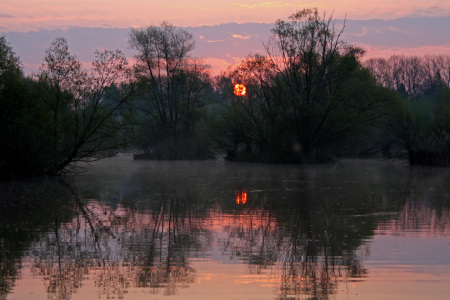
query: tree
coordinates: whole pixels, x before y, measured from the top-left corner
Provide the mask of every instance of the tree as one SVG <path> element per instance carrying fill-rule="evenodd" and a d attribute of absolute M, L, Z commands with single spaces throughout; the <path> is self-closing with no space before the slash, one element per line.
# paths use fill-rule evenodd
<path fill-rule="evenodd" d="M 388 58 L 371 58 L 363 63 L 371 72 L 380 84 L 393 90 L 400 92 L 402 96 L 410 100 L 419 98 L 423 96 L 431 95 L 437 90 L 444 86 L 450 86 L 450 55 L 427 55 L 422 57 L 417 56 L 394 55 Z"/>
<path fill-rule="evenodd" d="M 365 51 L 360 48 L 345 44 L 340 38 L 345 27 L 345 22 L 339 31 L 335 31 L 336 23 L 332 16 L 320 15 L 317 9 L 304 9 L 290 16 L 289 22 L 278 20 L 273 31 L 273 35 L 266 48 L 269 57 L 277 68 L 277 85 L 281 95 L 280 104 L 288 121 L 292 143 L 298 145 L 292 149 L 300 149 L 298 159 L 309 161 L 327 160 L 332 156 L 336 149 L 346 142 L 350 136 L 367 127 L 375 126 L 385 114 L 385 109 L 389 104 L 389 95 L 379 88 L 373 78 L 361 65 L 360 60 Z"/>
<path fill-rule="evenodd" d="M 163 23 L 160 27 L 155 26 L 139 29 L 132 29 L 129 39 L 130 47 L 137 51 L 137 63 L 135 69 L 135 75 L 139 83 L 141 101 L 137 105 L 142 114 L 140 147 L 148 154 L 153 151 L 156 157 L 168 155 L 163 158 L 186 158 L 182 151 L 197 133 L 196 128 L 201 117 L 201 110 L 204 106 L 207 92 L 211 91 L 211 83 L 207 67 L 198 60 L 188 57 L 194 46 L 193 35 L 182 29 L 177 28 L 167 23 Z"/>
<path fill-rule="evenodd" d="M 4 36 L 0 36 L 0 58 L 1 56 L 0 65 L 0 77 L 2 81 L 2 85 L 0 86 L 2 95 L 4 95 L 7 91 L 8 87 L 9 86 L 5 84 L 6 80 L 13 80 L 21 77 L 22 75 L 19 57 L 17 57 L 12 48 Z"/>
<path fill-rule="evenodd" d="M 411 165 L 450 165 L 450 100 L 450 90 L 447 86 L 437 90 L 433 95 L 426 97 L 421 97 L 412 101 L 402 98 L 400 101 L 400 109 L 396 110 L 393 119 L 390 124 L 388 133 L 393 137 L 393 141 L 399 144 L 400 148 L 406 155 L 406 157 Z"/>
<path fill-rule="evenodd" d="M 246 59 L 230 76 L 234 78 L 241 78 L 248 81 L 248 94 L 243 98 L 242 105 L 248 117 L 250 134 L 248 143 L 253 143 L 259 159 L 272 161 L 295 162 L 310 162 L 329 161 L 345 143 L 353 142 L 358 135 L 366 134 L 373 127 L 378 126 L 385 116 L 393 95 L 386 89 L 378 85 L 372 75 L 361 64 L 360 59 L 364 53 L 362 49 L 345 44 L 340 38 L 345 26 L 337 32 L 334 18 L 319 15 L 318 9 L 304 9 L 290 16 L 288 21 L 278 20 L 272 30 L 273 35 L 266 45 L 267 57 L 258 56 Z"/>
<path fill-rule="evenodd" d="M 434 165 L 449 165 L 449 135 L 450 129 L 448 125 L 449 114 L 448 110 L 449 88 L 449 67 L 450 57 L 442 55 L 428 55 L 423 57 L 413 56 L 392 56 L 386 59 L 382 58 L 373 58 L 364 63 L 374 75 L 379 83 L 399 93 L 397 108 L 393 110 L 392 119 L 388 123 L 386 144 L 398 145 L 399 155 L 405 154 L 411 164 Z"/>
<path fill-rule="evenodd" d="M 40 72 L 37 76 L 37 98 L 45 104 L 49 111 L 51 121 L 48 129 L 51 134 L 51 154 L 52 160 L 49 164 L 46 173 L 54 174 L 71 169 L 75 163 L 99 159 L 111 155 L 110 149 L 115 153 L 119 147 L 124 146 L 124 141 L 115 139 L 124 121 L 116 115 L 129 99 L 133 90 L 129 83 L 130 75 L 127 60 L 121 50 L 96 52 L 96 58 L 90 70 L 83 69 L 80 61 L 69 52 L 66 38 L 57 38 L 47 50 Z"/>
<path fill-rule="evenodd" d="M 0 37 L 0 103 L 1 107 L 0 114 L 0 179 L 6 178 L 28 176 L 35 176 L 41 174 L 47 159 L 46 134 L 43 128 L 47 121 L 45 115 L 45 110 L 44 106 L 33 98 L 32 90 L 33 82 L 23 77 L 20 61 L 9 44 L 4 37 Z"/>
<path fill-rule="evenodd" d="M 125 57 L 120 51 L 105 51 L 96 53 L 97 59 L 93 62 L 92 69 L 85 70 L 75 56 L 71 55 L 68 49 L 67 42 L 64 38 L 57 38 L 47 50 L 40 72 L 32 79 L 23 77 L 18 59 L 5 39 L 1 37 L 0 42 L 1 59 L 0 84 L 0 101 L 2 108 L 0 115 L 0 169 L 2 178 L 23 177 L 58 174 L 73 170 L 79 166 L 78 162 L 84 162 L 109 156 L 125 143 L 117 137 L 125 122 L 121 115 L 124 105 L 129 100 L 133 88 L 129 83 L 129 71 Z"/>
<path fill-rule="evenodd" d="M 245 147 L 245 160 L 279 161 L 283 159 L 281 147 L 285 145 L 282 141 L 285 132 L 282 128 L 281 112 L 277 101 L 275 83 L 276 78 L 275 67 L 267 57 L 258 54 L 250 55 L 234 68 L 230 68 L 227 73 L 222 76 L 221 85 L 227 85 L 230 90 L 235 84 L 242 83 L 246 86 L 246 95 L 232 96 L 224 103 L 221 113 L 216 118 L 218 124 L 215 123 L 216 141 L 227 153 L 229 159 L 238 159 L 240 148 Z M 230 91 L 227 95 L 234 95 Z"/>

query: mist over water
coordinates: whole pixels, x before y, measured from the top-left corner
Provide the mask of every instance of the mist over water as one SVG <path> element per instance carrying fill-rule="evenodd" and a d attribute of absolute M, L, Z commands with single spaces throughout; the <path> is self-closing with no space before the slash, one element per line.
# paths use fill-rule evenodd
<path fill-rule="evenodd" d="M 373 160 L 344 160 L 339 163 L 309 166 L 231 163 L 223 161 L 134 161 L 129 156 L 120 156 L 95 163 L 86 173 L 59 179 L 43 179 L 0 183 L 0 299 L 159 299 L 166 295 L 170 299 L 287 299 L 409 298 L 443 299 L 450 291 L 450 238 L 450 170 L 443 168 L 416 168 Z"/>

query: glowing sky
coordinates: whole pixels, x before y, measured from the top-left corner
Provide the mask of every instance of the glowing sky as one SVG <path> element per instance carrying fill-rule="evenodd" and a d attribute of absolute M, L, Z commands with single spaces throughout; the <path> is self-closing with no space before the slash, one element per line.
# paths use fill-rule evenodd
<path fill-rule="evenodd" d="M 391 19 L 410 16 L 450 16 L 450 0 L 382 0 L 372 1 L 350 0 L 276 0 L 272 1 L 258 0 L 129 0 L 79 0 L 75 1 L 61 0 L 0 0 L 0 30 L 4 32 L 13 31 L 26 31 L 42 29 L 64 29 L 75 26 L 90 27 L 119 27 L 144 26 L 152 24 L 158 24 L 162 21 L 166 20 L 178 26 L 216 25 L 231 22 L 243 23 L 250 22 L 267 22 L 271 23 L 280 18 L 285 18 L 297 10 L 306 7 L 317 7 L 322 11 L 333 12 L 336 18 L 343 18 L 346 14 L 348 19 Z"/>
<path fill-rule="evenodd" d="M 344 41 L 361 46 L 368 51 L 366 57 L 400 54 L 450 54 L 450 0 L 381 0 L 373 1 L 351 0 L 276 0 L 272 1 L 258 0 L 81 0 L 74 1 L 63 0 L 0 0 L 0 35 L 4 35 L 20 58 L 27 73 L 35 71 L 42 62 L 43 53 L 55 37 L 63 36 L 68 39 L 70 49 L 84 62 L 92 61 L 94 50 L 99 49 L 122 49 L 131 58 L 134 54 L 129 50 L 127 35 L 130 27 L 143 27 L 151 25 L 158 25 L 164 20 L 176 26 L 185 27 L 193 33 L 196 43 L 193 56 L 204 59 L 216 72 L 238 62 L 249 53 L 264 53 L 263 42 L 267 41 L 271 27 L 277 19 L 286 19 L 290 15 L 300 9 L 308 7 L 317 7 L 321 13 L 333 14 L 334 18 L 341 20 L 348 19 Z"/>

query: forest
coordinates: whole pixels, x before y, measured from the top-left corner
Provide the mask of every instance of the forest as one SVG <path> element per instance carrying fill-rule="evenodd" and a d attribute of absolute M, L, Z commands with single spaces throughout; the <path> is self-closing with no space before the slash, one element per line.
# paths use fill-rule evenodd
<path fill-rule="evenodd" d="M 340 38 L 346 26 L 338 26 L 332 16 L 321 14 L 315 7 L 298 11 L 287 19 L 275 21 L 270 40 L 264 42 L 265 54 L 250 54 L 239 63 L 214 77 L 202 59 L 190 56 L 195 44 L 191 33 L 168 23 L 130 30 L 128 46 L 135 51 L 135 62 L 132 66 L 120 50 L 100 50 L 88 69 L 69 50 L 65 37 L 56 38 L 45 52 L 42 65 L 36 74 L 24 75 L 20 60 L 5 37 L 0 37 L 0 178 L 4 179 L 63 174 L 82 171 L 84 164 L 122 152 L 133 153 L 136 159 L 209 159 L 221 156 L 234 161 L 305 164 L 334 162 L 341 157 L 380 157 L 405 161 L 412 165 L 450 166 L 450 55 L 400 56 L 364 59 L 365 50 L 346 43 Z"/>

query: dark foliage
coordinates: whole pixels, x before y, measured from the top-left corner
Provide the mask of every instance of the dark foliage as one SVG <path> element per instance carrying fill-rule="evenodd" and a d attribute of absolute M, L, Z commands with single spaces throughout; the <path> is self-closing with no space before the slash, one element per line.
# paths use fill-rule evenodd
<path fill-rule="evenodd" d="M 230 98 L 222 115 L 222 119 L 216 122 L 219 144 L 227 153 L 231 159 L 302 163 L 307 162 L 330 162 L 346 144 L 354 142 L 356 137 L 366 134 L 371 134 L 371 130 L 384 122 L 393 103 L 393 96 L 389 90 L 378 85 L 368 70 L 362 67 L 360 60 L 363 50 L 343 43 L 340 39 L 341 32 L 334 32 L 335 23 L 332 18 L 321 17 L 316 9 L 305 9 L 291 16 L 289 21 L 278 21 L 273 31 L 273 37 L 266 46 L 267 56 L 250 56 L 237 67 L 226 74 L 232 83 L 245 82 L 249 92 L 244 96 Z"/>
<path fill-rule="evenodd" d="M 0 115 L 0 178 L 12 178 L 59 174 L 76 170 L 81 162 L 86 162 L 108 156 L 115 152 L 126 140 L 118 137 L 125 124 L 120 111 L 131 95 L 131 85 L 125 85 L 127 76 L 126 60 L 120 51 L 106 51 L 97 53 L 97 59 L 93 64 L 92 70 L 84 72 L 79 61 L 69 53 L 66 40 L 62 38 L 57 38 L 46 52 L 45 61 L 39 74 L 34 78 L 24 78 L 21 71 L 20 62 L 3 36 L 0 41 L 0 52 L 2 65 L 0 67 L 0 104 L 2 108 Z"/>

